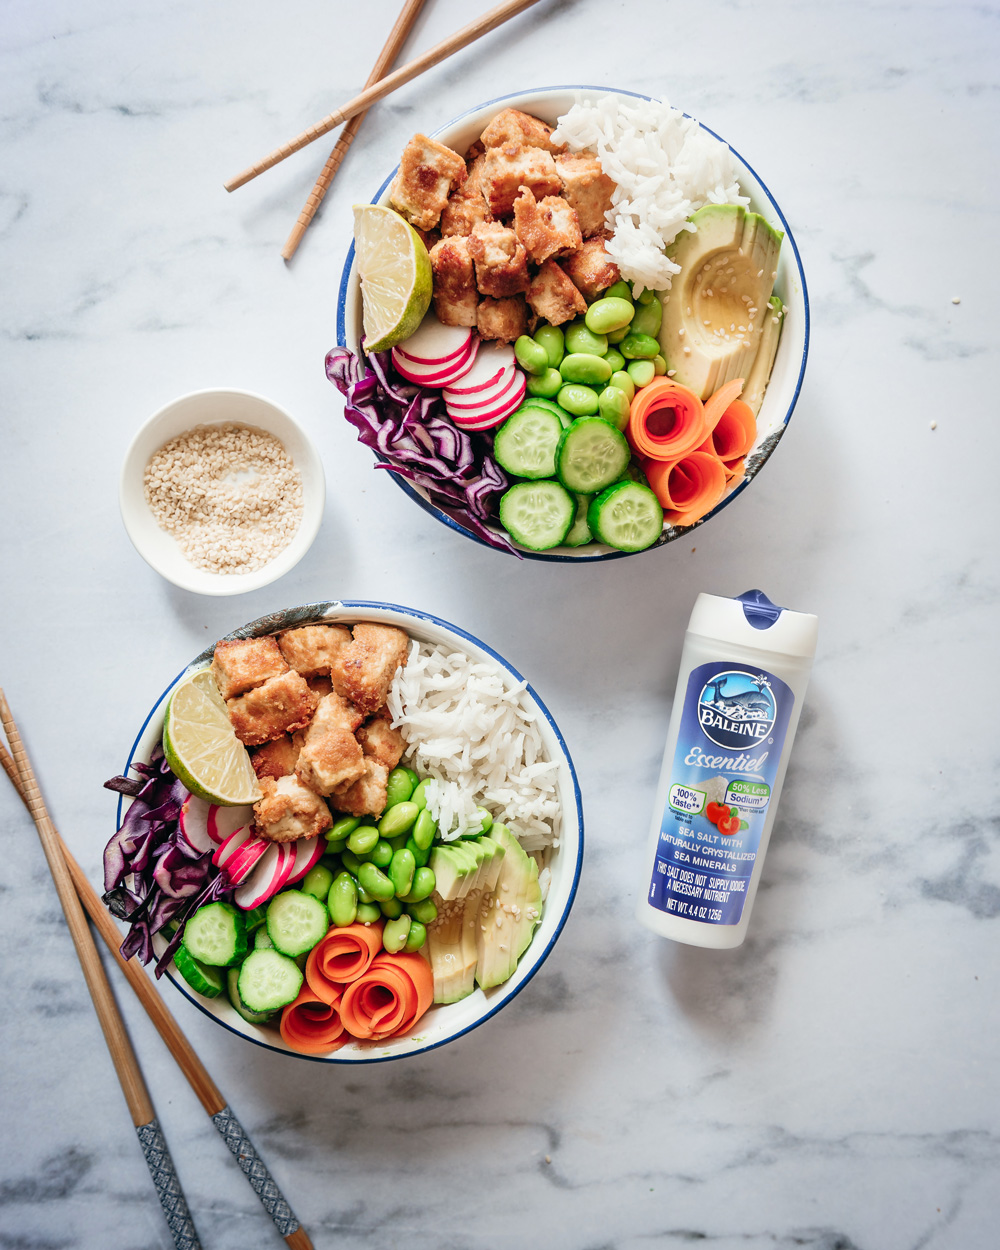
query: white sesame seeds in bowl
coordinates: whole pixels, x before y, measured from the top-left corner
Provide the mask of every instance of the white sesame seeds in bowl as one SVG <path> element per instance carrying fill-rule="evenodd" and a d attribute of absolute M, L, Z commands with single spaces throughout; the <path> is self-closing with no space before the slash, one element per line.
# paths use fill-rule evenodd
<path fill-rule="evenodd" d="M 204 595 L 235 595 L 263 587 L 289 571 L 304 556 L 318 532 L 325 501 L 325 479 L 318 454 L 303 430 L 284 410 L 265 398 L 242 390 L 216 389 L 194 392 L 174 400 L 151 417 L 136 434 L 124 459 L 118 493 L 122 518 L 130 540 L 148 564 L 174 585 Z"/>

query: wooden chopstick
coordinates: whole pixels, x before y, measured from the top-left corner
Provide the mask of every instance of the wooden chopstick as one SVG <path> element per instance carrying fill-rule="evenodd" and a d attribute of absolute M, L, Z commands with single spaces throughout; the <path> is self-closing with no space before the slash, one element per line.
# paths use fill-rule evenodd
<path fill-rule="evenodd" d="M 536 3 L 539 0 L 506 0 L 417 58 L 368 87 L 353 99 L 224 184 L 226 191 L 235 190 L 359 113 L 422 73 Z"/>
<path fill-rule="evenodd" d="M 348 121 L 315 184 L 281 252 L 283 258 L 288 261 L 293 257 L 354 139 L 366 115 L 365 110 L 356 114 Z M 366 88 L 381 80 L 398 56 L 426 0 L 407 0 L 365 84 Z"/>
<path fill-rule="evenodd" d="M 96 892 L 57 832 L 56 837 L 75 889 L 91 920 L 190 1084 L 291 1250 L 313 1250 L 312 1242 L 297 1220 L 250 1140 L 192 1047 L 145 973 L 134 960 L 124 961 L 120 952 L 121 935 Z M 25 805 L 31 809 L 14 760 L 0 741 L 0 762 Z"/>
<path fill-rule="evenodd" d="M 200 1250 L 200 1242 L 134 1052 L 98 954 L 60 846 L 60 840 L 50 818 L 5 696 L 0 688 L 0 718 L 7 736 L 22 796 L 34 820 L 104 1036 L 167 1222 L 178 1250 Z"/>

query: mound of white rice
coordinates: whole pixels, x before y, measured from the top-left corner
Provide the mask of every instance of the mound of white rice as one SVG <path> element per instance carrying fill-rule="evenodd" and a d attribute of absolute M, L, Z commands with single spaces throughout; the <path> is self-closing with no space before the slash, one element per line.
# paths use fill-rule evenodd
<path fill-rule="evenodd" d="M 427 787 L 427 804 L 445 841 L 480 827 L 479 805 L 505 824 L 529 853 L 558 843 L 557 762 L 548 759 L 533 714 L 521 699 L 527 683 L 507 686 L 502 670 L 450 649 L 412 640 L 407 662 L 394 679 L 386 703 L 407 744 L 403 760 L 430 781 Z"/>
<path fill-rule="evenodd" d="M 682 229 L 692 230 L 686 218 L 707 203 L 749 204 L 748 198 L 740 194 L 733 155 L 727 146 L 666 102 L 637 100 L 630 102 L 607 95 L 594 102 L 585 99 L 560 117 L 552 141 L 566 144 L 574 151 L 586 149 L 596 153 L 606 174 L 617 183 L 606 225 L 614 233 L 606 247 L 625 278 L 637 284 L 635 294 L 645 288 L 667 290 L 680 267 L 667 259 L 663 252 Z"/>

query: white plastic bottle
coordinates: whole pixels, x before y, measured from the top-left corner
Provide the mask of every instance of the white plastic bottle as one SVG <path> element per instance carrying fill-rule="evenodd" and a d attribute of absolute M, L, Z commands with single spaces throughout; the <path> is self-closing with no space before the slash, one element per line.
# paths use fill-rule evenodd
<path fill-rule="evenodd" d="M 701 593 L 696 601 L 686 635 L 653 817 L 637 915 L 640 922 L 658 934 L 689 944 L 720 949 L 738 947 L 744 940 L 816 646 L 818 617 L 779 608 L 756 589 L 732 599 Z"/>

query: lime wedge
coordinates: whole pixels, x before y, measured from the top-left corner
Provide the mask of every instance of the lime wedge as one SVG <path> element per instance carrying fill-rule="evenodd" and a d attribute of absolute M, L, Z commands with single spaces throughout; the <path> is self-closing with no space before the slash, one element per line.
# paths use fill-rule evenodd
<path fill-rule="evenodd" d="M 199 797 L 214 804 L 233 806 L 254 803 L 260 796 L 260 789 L 246 749 L 236 736 L 228 717 L 227 710 L 209 669 L 200 669 L 186 676 L 174 690 L 166 710 L 163 733 L 163 748 L 168 765 L 186 788 Z"/>
<path fill-rule="evenodd" d="M 398 214 L 387 208 L 371 204 L 354 206 L 355 254 L 360 277 L 363 309 L 364 347 L 367 352 L 383 352 L 410 337 L 421 323 L 429 308 L 432 292 L 432 271 L 427 249 L 416 231 Z"/>

